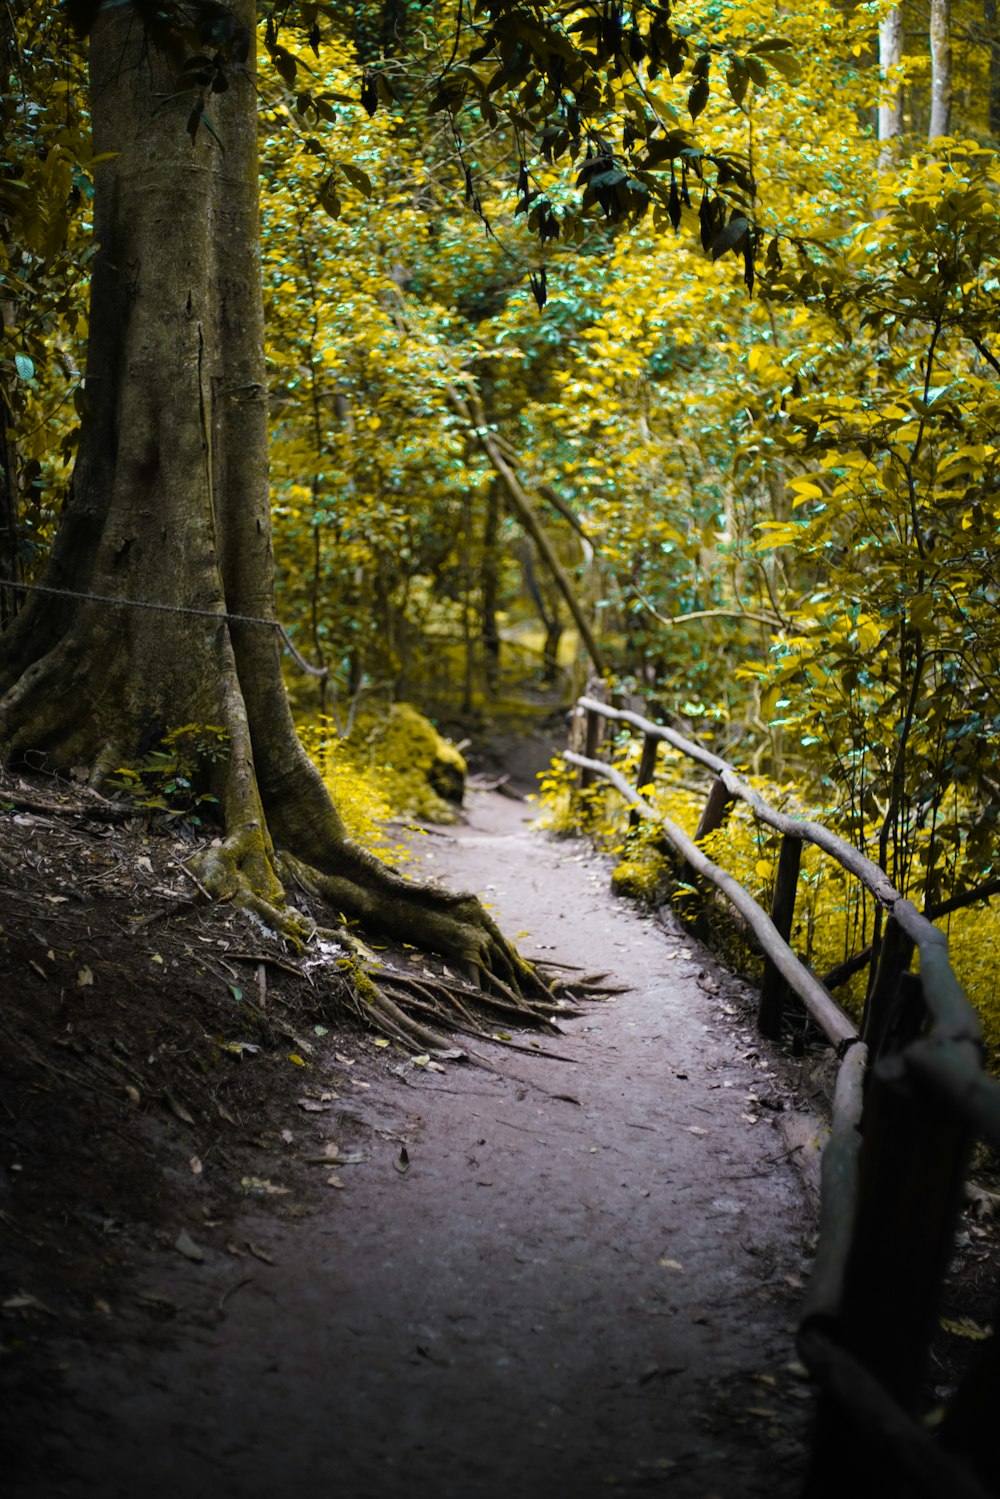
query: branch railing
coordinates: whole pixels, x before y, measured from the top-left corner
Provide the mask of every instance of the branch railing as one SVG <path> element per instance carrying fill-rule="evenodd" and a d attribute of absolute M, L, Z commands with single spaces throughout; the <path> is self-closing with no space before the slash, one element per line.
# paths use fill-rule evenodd
<path fill-rule="evenodd" d="M 822 1156 L 818 1249 L 797 1332 L 800 1355 L 822 1391 L 807 1490 L 808 1499 L 837 1495 L 918 1494 L 934 1499 L 977 1499 L 1000 1492 L 1000 1456 L 992 1425 L 1000 1405 L 1000 1341 L 994 1333 L 962 1381 L 934 1439 L 914 1416 L 959 1215 L 968 1162 L 977 1137 L 1000 1150 L 1000 1084 L 985 1071 L 979 1022 L 950 964 L 946 936 L 890 883 L 885 871 L 823 824 L 778 811 L 728 762 L 689 738 L 633 712 L 582 696 L 576 710 L 584 719 L 584 753 L 563 752 L 585 788 L 601 777 L 619 792 L 637 817 L 651 820 L 691 873 L 713 885 L 743 917 L 765 954 L 757 1021 L 763 1035 L 776 1040 L 789 994 L 795 995 L 840 1056 L 829 1138 Z M 873 945 L 867 996 L 859 1029 L 790 946 L 802 844 L 814 844 L 861 883 L 887 918 L 881 940 Z M 737 800 L 746 803 L 757 820 L 782 835 L 770 913 L 699 846 Z M 638 788 L 651 785 L 661 742 L 711 771 L 714 777 L 694 839 L 648 802 Z M 644 736 L 636 786 L 597 756 L 608 721 Z M 919 977 L 909 972 L 914 953 L 919 954 Z"/>

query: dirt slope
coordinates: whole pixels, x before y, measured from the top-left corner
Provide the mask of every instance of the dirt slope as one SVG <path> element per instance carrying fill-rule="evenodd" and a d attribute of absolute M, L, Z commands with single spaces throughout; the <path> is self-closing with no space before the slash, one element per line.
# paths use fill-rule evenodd
<path fill-rule="evenodd" d="M 585 1499 L 619 1488 L 696 1499 L 796 1493 L 807 1392 L 794 1371 L 792 1337 L 814 1219 L 771 1109 L 779 1092 L 748 1024 L 744 995 L 685 937 L 667 932 L 608 895 L 606 873 L 578 843 L 551 841 L 527 829 L 525 805 L 491 793 L 473 795 L 466 826 L 422 840 L 431 870 L 452 884 L 480 890 L 528 954 L 612 972 L 629 992 L 593 1008 L 562 1037 L 540 1043 L 568 1061 L 489 1049 L 499 1073 L 460 1063 L 435 1072 L 388 1048 L 336 1046 L 313 1063 L 299 1103 L 290 1100 L 280 1145 L 263 1149 L 235 1221 L 212 1206 L 228 1164 L 208 1158 L 189 1185 L 190 1211 L 176 1224 L 205 1258 L 196 1263 L 174 1248 L 172 1228 L 160 1246 L 139 1252 L 107 1307 L 112 1328 L 99 1342 L 67 1341 L 58 1351 L 60 1391 L 41 1415 L 16 1494 L 262 1499 L 317 1488 L 353 1499 L 467 1499 L 563 1494 Z M 334 1147 L 347 1163 L 317 1164 Z"/>

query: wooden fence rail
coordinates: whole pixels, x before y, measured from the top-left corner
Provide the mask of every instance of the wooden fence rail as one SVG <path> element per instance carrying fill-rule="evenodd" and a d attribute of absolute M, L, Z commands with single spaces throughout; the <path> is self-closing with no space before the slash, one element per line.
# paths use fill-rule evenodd
<path fill-rule="evenodd" d="M 936 1440 L 914 1416 L 960 1210 L 969 1155 L 977 1136 L 1000 1150 L 1000 1084 L 984 1071 L 979 1022 L 952 969 L 945 935 L 893 886 L 881 868 L 823 824 L 777 811 L 730 764 L 701 745 L 636 713 L 583 696 L 576 707 L 585 718 L 585 754 L 567 750 L 563 758 L 580 771 L 580 786 L 609 781 L 639 817 L 651 819 L 694 877 L 707 881 L 738 911 L 759 942 L 766 959 L 757 1022 L 766 1036 L 777 1037 L 787 994 L 795 994 L 841 1058 L 834 1099 L 831 1132 L 822 1159 L 819 1244 L 799 1326 L 798 1350 L 822 1391 L 806 1498 L 920 1494 L 935 1499 L 983 1499 L 1000 1493 L 1000 1448 L 992 1429 L 1000 1403 L 1000 1337 L 994 1334 L 956 1393 Z M 873 946 L 868 989 L 860 1030 L 790 947 L 802 843 L 821 848 L 871 892 L 887 922 Z M 698 841 L 720 824 L 736 799 L 782 836 L 771 913 L 705 854 Z M 658 744 L 666 743 L 713 773 L 714 778 L 694 840 L 648 802 L 640 790 L 653 782 Z M 598 757 L 604 722 L 619 723 L 644 736 L 637 788 Z M 920 957 L 919 977 L 908 972 L 915 951 Z"/>

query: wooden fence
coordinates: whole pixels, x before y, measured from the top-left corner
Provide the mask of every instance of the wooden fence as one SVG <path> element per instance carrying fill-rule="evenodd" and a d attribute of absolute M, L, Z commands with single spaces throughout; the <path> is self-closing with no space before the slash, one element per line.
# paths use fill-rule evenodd
<path fill-rule="evenodd" d="M 978 1021 L 950 965 L 946 936 L 892 886 L 883 870 L 825 826 L 776 811 L 730 764 L 704 747 L 639 715 L 583 696 L 576 707 L 585 720 L 585 752 L 565 752 L 584 786 L 601 777 L 610 782 L 639 815 L 651 819 L 694 876 L 709 882 L 735 907 L 759 940 L 765 962 L 757 1019 L 763 1035 L 776 1038 L 789 993 L 797 997 L 840 1056 L 831 1129 L 822 1157 L 819 1243 L 798 1330 L 800 1356 L 822 1389 L 806 1499 L 865 1495 L 973 1499 L 1000 1494 L 1000 1435 L 992 1427 L 1000 1412 L 1000 1336 L 991 1335 L 954 1395 L 934 1438 L 915 1415 L 961 1206 L 969 1156 L 978 1137 L 1000 1151 L 1000 1084 L 985 1072 Z M 885 917 L 885 928 L 873 945 L 867 997 L 860 1030 L 790 947 L 802 842 L 814 844 L 863 884 Z M 652 783 L 659 744 L 667 743 L 715 776 L 694 839 L 651 806 L 618 770 L 596 758 L 608 721 L 644 736 L 636 786 Z M 736 799 L 748 804 L 757 820 L 782 834 L 771 914 L 704 854 L 698 842 L 720 824 Z M 919 977 L 909 972 L 914 953 L 919 954 Z"/>

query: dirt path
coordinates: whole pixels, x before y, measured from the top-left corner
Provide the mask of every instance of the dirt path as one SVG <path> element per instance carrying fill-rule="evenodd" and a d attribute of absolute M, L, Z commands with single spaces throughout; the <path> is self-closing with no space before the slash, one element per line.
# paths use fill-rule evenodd
<path fill-rule="evenodd" d="M 62 1372 L 71 1397 L 38 1438 L 50 1478 L 14 1493 L 224 1499 L 266 1499 L 316 1488 L 352 1499 L 490 1499 L 556 1494 L 588 1499 L 619 1487 L 694 1499 L 793 1495 L 800 1480 L 805 1390 L 788 1364 L 813 1216 L 766 1101 L 778 1090 L 749 1027 L 739 993 L 683 935 L 672 936 L 607 894 L 607 875 L 581 847 L 528 832 L 525 805 L 482 792 L 472 797 L 467 826 L 427 841 L 432 870 L 452 884 L 480 890 L 527 954 L 612 971 L 630 992 L 590 1010 L 568 1036 L 543 1044 L 571 1062 L 492 1051 L 506 1076 L 460 1065 L 435 1073 L 383 1051 L 352 1066 L 329 1057 L 327 1110 L 287 1119 L 288 1151 L 322 1151 L 332 1138 L 364 1161 L 337 1169 L 342 1189 L 328 1187 L 323 1167 L 288 1175 L 293 1187 L 213 1235 L 212 1219 L 193 1206 L 190 1230 L 206 1253 L 200 1264 L 168 1251 L 148 1258 L 121 1297 L 119 1342 L 98 1362 L 75 1348 Z M 158 1305 L 178 1314 L 157 1326 L 149 1312 Z"/>

